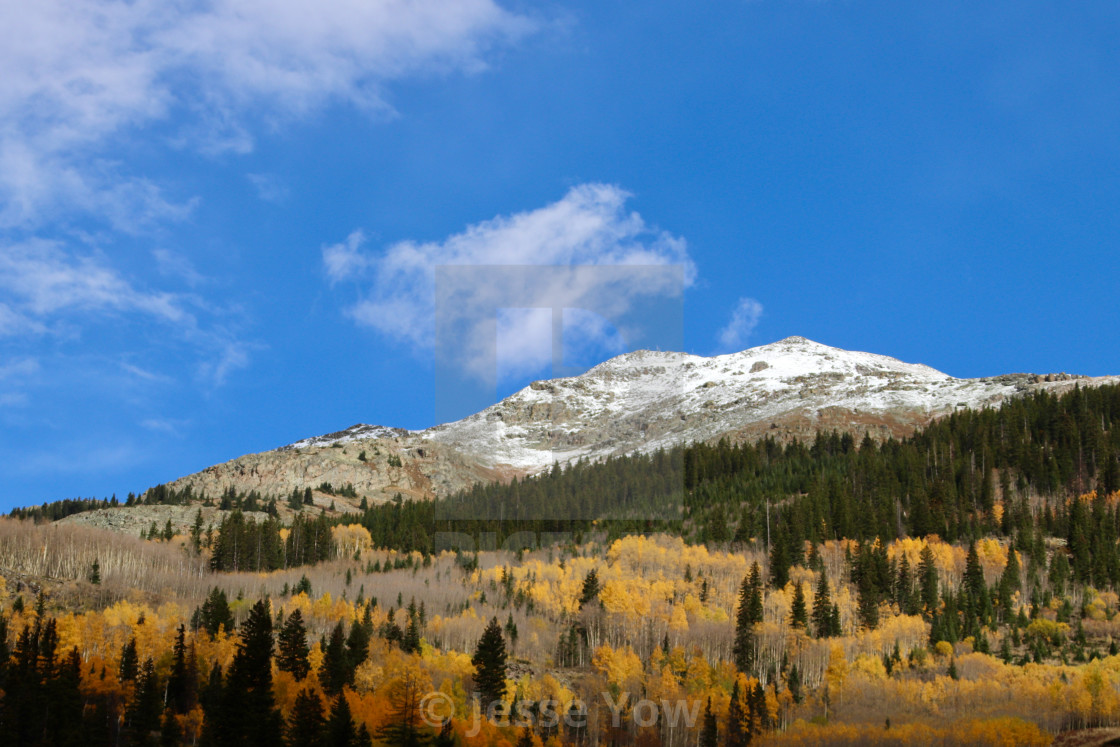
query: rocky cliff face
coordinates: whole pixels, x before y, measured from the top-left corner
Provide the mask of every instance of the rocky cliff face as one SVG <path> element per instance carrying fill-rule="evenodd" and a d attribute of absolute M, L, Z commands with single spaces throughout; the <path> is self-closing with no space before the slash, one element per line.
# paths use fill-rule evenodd
<path fill-rule="evenodd" d="M 845 351 L 796 337 L 733 354 L 708 358 L 681 353 L 640 351 L 616 357 L 577 377 L 536 382 L 491 407 L 465 419 L 418 432 L 363 424 L 267 452 L 244 456 L 175 481 L 174 485 L 215 495 L 228 488 L 279 495 L 328 481 L 336 487 L 349 483 L 372 503 L 388 500 L 398 493 L 419 499 L 445 495 L 479 481 L 498 480 L 535 473 L 555 463 L 655 449 L 700 440 L 810 437 L 821 428 L 901 437 L 933 419 L 958 409 L 997 406 L 1007 398 L 1043 389 L 1060 393 L 1079 383 L 1086 386 L 1120 382 L 1120 377 L 1095 378 L 1017 374 L 979 379 L 957 379 L 930 368 L 874 354 Z"/>

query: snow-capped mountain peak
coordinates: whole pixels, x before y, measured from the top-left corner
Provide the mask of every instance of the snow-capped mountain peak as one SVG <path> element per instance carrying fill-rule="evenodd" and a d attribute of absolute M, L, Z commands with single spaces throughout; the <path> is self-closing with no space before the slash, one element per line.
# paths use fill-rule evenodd
<path fill-rule="evenodd" d="M 797 336 L 738 352 L 710 357 L 667 351 L 640 350 L 613 357 L 579 376 L 534 382 L 494 405 L 464 419 L 417 431 L 359 424 L 338 432 L 302 440 L 272 452 L 243 457 L 177 481 L 214 494 L 229 486 L 280 495 L 294 488 L 326 482 L 354 485 L 359 494 L 377 500 L 401 493 L 422 496 L 446 494 L 476 481 L 531 474 L 559 462 L 616 455 L 720 438 L 810 438 L 819 430 L 841 430 L 878 437 L 903 436 L 936 417 L 963 407 L 997 406 L 1007 398 L 1042 389 L 1058 391 L 1072 387 L 1075 379 L 1087 385 L 1120 382 L 1120 377 L 1089 378 L 1016 374 L 980 379 L 957 379 L 926 365 L 907 363 L 887 356 L 834 348 Z"/>

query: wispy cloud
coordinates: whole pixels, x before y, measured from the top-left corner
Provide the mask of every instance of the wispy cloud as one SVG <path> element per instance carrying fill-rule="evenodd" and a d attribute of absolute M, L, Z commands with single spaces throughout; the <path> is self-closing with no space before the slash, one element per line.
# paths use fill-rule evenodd
<path fill-rule="evenodd" d="M 198 369 L 199 378 L 211 386 L 222 385 L 230 372 L 248 365 L 250 353 L 256 344 L 242 340 L 228 322 L 229 310 L 211 305 L 197 295 L 149 289 L 133 281 L 112 266 L 106 258 L 94 252 L 78 253 L 59 242 L 40 239 L 29 240 L 0 246 L 0 290 L 7 300 L 0 304 L 0 335 L 11 337 L 52 334 L 57 324 L 80 327 L 94 325 L 114 317 L 163 325 L 201 357 Z M 189 282 L 202 279 L 184 259 L 174 254 L 156 252 L 157 262 L 162 256 L 164 269 L 179 275 Z M 127 364 L 121 364 L 128 373 L 150 381 L 162 376 Z"/>
<path fill-rule="evenodd" d="M 747 341 L 757 326 L 763 314 L 763 304 L 752 298 L 744 297 L 739 299 L 726 326 L 721 329 L 718 335 L 719 346 L 726 351 L 738 351 L 744 348 Z"/>
<path fill-rule="evenodd" d="M 135 287 L 101 259 L 93 255 L 78 255 L 66 252 L 59 242 L 37 239 L 4 246 L 0 254 L 0 287 L 10 299 L 9 312 L 39 322 L 52 315 L 67 310 L 91 311 L 112 309 L 136 311 L 172 322 L 182 321 L 188 316 L 179 299 L 171 293 L 143 291 Z"/>
<path fill-rule="evenodd" d="M 489 281 L 460 288 L 440 288 L 453 299 L 456 313 L 468 318 L 477 317 L 464 342 L 469 351 L 463 365 L 481 378 L 493 373 L 488 369 L 494 331 L 484 323 L 494 317 L 487 310 L 503 306 L 513 278 L 503 279 L 503 268 L 514 270 L 530 264 L 581 269 L 678 265 L 675 289 L 667 274 L 627 277 L 613 272 L 577 271 L 558 273 L 533 290 L 542 304 L 564 308 L 607 309 L 620 314 L 644 297 L 679 291 L 693 282 L 696 272 L 684 239 L 649 226 L 638 213 L 625 210 L 629 194 L 615 185 L 587 184 L 572 188 L 562 199 L 545 207 L 481 222 L 439 242 L 399 242 L 376 254 L 364 250 L 365 236 L 358 230 L 341 243 L 323 248 L 324 270 L 333 284 L 348 279 L 369 280 L 370 292 L 346 311 L 355 321 L 424 352 L 432 348 L 436 308 L 434 272 L 438 266 L 475 266 L 492 268 Z M 507 371 L 536 371 L 547 362 L 538 339 L 545 331 L 539 314 L 511 314 L 503 320 L 502 338 L 516 342 L 505 346 L 517 359 L 502 361 Z M 576 337 L 592 338 L 605 345 L 615 345 L 615 337 L 594 315 L 570 315 Z"/>
<path fill-rule="evenodd" d="M 0 26 L 5 29 L 5 43 L 0 46 L 0 215 L 0 225 L 32 225 L 60 208 L 104 214 L 118 229 L 185 214 L 191 203 L 167 198 L 160 187 L 114 163 L 92 157 L 109 139 L 175 117 L 181 143 L 209 152 L 252 150 L 254 121 L 306 115 L 336 100 L 376 113 L 392 112 L 385 98 L 385 84 L 409 75 L 484 68 L 487 51 L 531 32 L 534 24 L 488 0 L 335 0 L 314 4 L 290 0 L 218 0 L 206 3 L 170 3 L 153 0 L 42 0 L 0 5 Z"/>
<path fill-rule="evenodd" d="M 156 249 L 151 252 L 156 261 L 160 274 L 166 277 L 178 279 L 190 286 L 194 287 L 204 284 L 207 278 L 197 271 L 191 261 L 180 253 L 166 249 Z"/>
<path fill-rule="evenodd" d="M 290 190 L 283 181 L 274 175 L 268 174 L 253 173 L 246 176 L 255 189 L 259 198 L 265 202 L 278 204 L 286 201 L 289 196 Z"/>

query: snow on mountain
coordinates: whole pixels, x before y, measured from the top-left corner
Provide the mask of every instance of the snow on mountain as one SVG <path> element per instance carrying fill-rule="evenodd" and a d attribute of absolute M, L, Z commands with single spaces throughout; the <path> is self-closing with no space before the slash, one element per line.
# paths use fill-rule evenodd
<path fill-rule="evenodd" d="M 1120 382 L 1120 377 L 1087 378 L 1058 375 L 1013 374 L 983 379 L 957 379 L 927 366 L 869 353 L 848 351 L 795 337 L 728 355 L 705 357 L 676 352 L 638 351 L 613 358 L 576 377 L 535 382 L 498 403 L 464 419 L 419 431 L 358 424 L 343 431 L 303 440 L 271 452 L 243 457 L 176 481 L 214 494 L 228 486 L 278 495 L 323 481 L 354 486 L 360 495 L 382 501 L 399 492 L 417 497 L 446 494 L 477 481 L 531 474 L 554 464 L 585 457 L 592 459 L 723 437 L 748 440 L 769 434 L 780 439 L 810 438 L 820 429 L 902 437 L 934 418 L 960 408 L 996 407 L 1006 399 L 1041 389 L 1061 392 L 1079 382 L 1085 385 Z"/>

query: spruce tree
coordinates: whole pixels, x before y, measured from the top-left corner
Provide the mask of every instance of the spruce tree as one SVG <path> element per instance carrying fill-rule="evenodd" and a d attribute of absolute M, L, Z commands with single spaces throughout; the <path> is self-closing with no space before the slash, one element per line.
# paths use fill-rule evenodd
<path fill-rule="evenodd" d="M 180 624 L 173 649 L 172 665 L 166 688 L 166 705 L 176 714 L 184 714 L 191 710 L 197 701 L 198 681 L 197 662 L 193 645 L 188 648 L 185 641 L 185 626 Z"/>
<path fill-rule="evenodd" d="M 823 638 L 832 636 L 831 613 L 831 603 L 829 585 L 826 570 L 822 567 L 818 578 L 818 582 L 813 604 L 811 619 L 817 636 Z"/>
<path fill-rule="evenodd" d="M 286 734 L 286 747 L 318 747 L 322 744 L 323 730 L 325 723 L 322 702 L 318 694 L 309 688 L 303 688 L 298 694 L 287 723 Z"/>
<path fill-rule="evenodd" d="M 139 672 L 139 662 L 135 637 L 131 637 L 122 649 L 119 664 L 119 679 L 121 682 L 130 681 L 135 681 Z"/>
<path fill-rule="evenodd" d="M 327 644 L 319 671 L 319 679 L 325 693 L 333 696 L 340 692 L 349 679 L 349 671 L 346 653 L 344 631 L 342 621 L 338 621 L 332 631 Z"/>
<path fill-rule="evenodd" d="M 791 626 L 798 629 L 806 629 L 808 621 L 808 613 L 803 588 L 801 582 L 795 582 L 793 599 L 791 603 L 790 622 Z"/>
<path fill-rule="evenodd" d="M 266 600 L 259 600 L 251 609 L 248 618 L 241 628 L 239 641 L 217 711 L 218 718 L 208 724 L 207 743 L 220 747 L 245 744 L 262 745 L 280 743 L 282 722 L 273 700 L 271 664 L 273 649 L 272 619 Z"/>
<path fill-rule="evenodd" d="M 753 626 L 761 618 L 760 587 L 760 573 L 756 562 L 749 575 L 743 579 L 740 589 L 733 650 L 734 660 L 738 671 L 746 673 L 753 668 L 755 652 L 755 638 Z"/>
<path fill-rule="evenodd" d="M 745 747 L 750 741 L 750 730 L 746 710 L 744 706 L 744 697 L 739 685 L 739 680 L 737 676 L 733 683 L 728 713 L 728 719 L 726 733 L 725 747 Z"/>
<path fill-rule="evenodd" d="M 861 623 L 867 630 L 873 630 L 878 626 L 879 618 L 879 596 L 871 574 L 865 569 L 860 574 L 857 587 L 858 595 L 858 610 Z"/>
<path fill-rule="evenodd" d="M 128 731 L 135 743 L 146 744 L 151 743 L 151 735 L 160 728 L 160 717 L 162 709 L 162 689 L 158 680 L 153 660 L 149 657 L 144 663 L 137 678 L 136 693 L 125 715 Z"/>
<path fill-rule="evenodd" d="M 703 718 L 703 722 L 699 740 L 699 747 L 719 747 L 718 732 L 716 717 L 712 710 L 711 698 L 709 695 L 707 702 Z"/>
<path fill-rule="evenodd" d="M 480 696 L 482 709 L 484 713 L 494 701 L 503 700 L 506 693 L 506 661 L 507 657 L 505 643 L 500 625 L 495 616 L 486 627 L 477 645 L 472 661 L 476 671 L 474 678 L 475 686 Z"/>
<path fill-rule="evenodd" d="M 927 615 L 931 615 L 938 610 L 940 597 L 938 591 L 938 576 L 933 553 L 931 548 L 927 542 L 921 551 L 919 569 L 919 581 L 921 589 L 921 600 Z"/>
<path fill-rule="evenodd" d="M 283 624 L 278 637 L 277 668 L 281 671 L 286 671 L 292 674 L 298 683 L 308 675 L 310 670 L 309 655 L 310 650 L 307 641 L 307 633 L 300 610 L 296 609 Z"/>
<path fill-rule="evenodd" d="M 357 743 L 357 734 L 349 705 L 344 693 L 340 692 L 336 698 L 326 723 L 323 741 L 319 743 L 326 747 L 355 747 Z"/>
<path fill-rule="evenodd" d="M 353 684 L 355 671 L 367 659 L 369 652 L 369 642 L 370 638 L 364 627 L 359 620 L 353 620 L 346 643 L 346 659 L 347 669 L 346 680 L 347 684 Z"/>
<path fill-rule="evenodd" d="M 579 604 L 579 608 L 581 609 L 592 601 L 598 598 L 601 589 L 597 571 L 593 568 L 586 575 L 582 586 Z"/>

